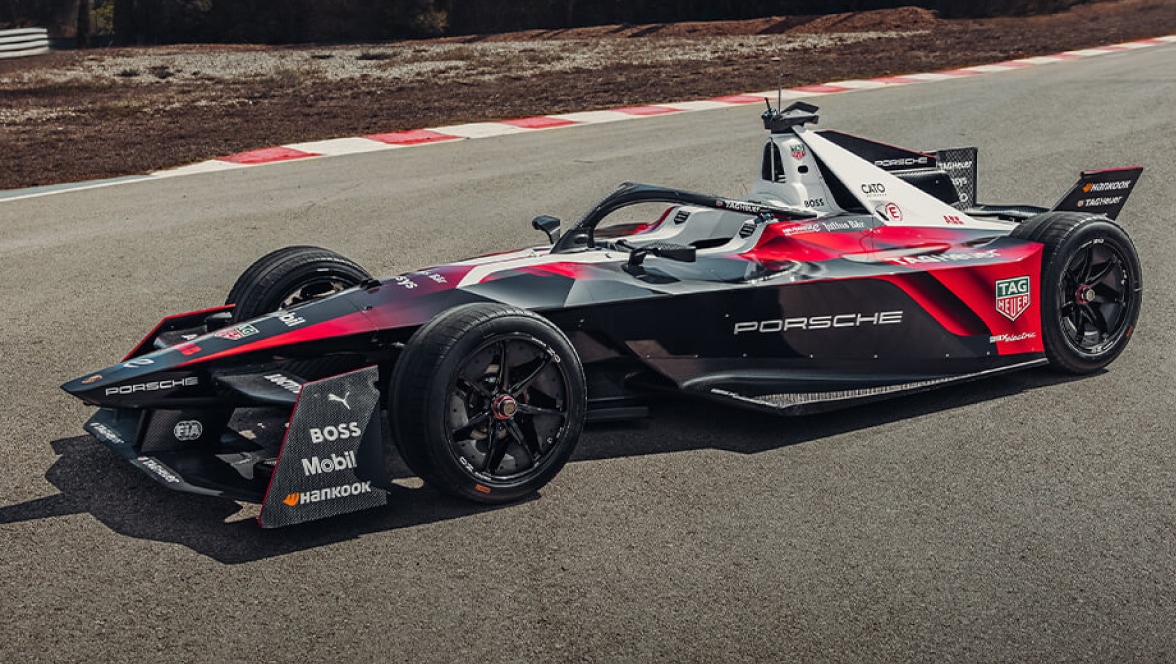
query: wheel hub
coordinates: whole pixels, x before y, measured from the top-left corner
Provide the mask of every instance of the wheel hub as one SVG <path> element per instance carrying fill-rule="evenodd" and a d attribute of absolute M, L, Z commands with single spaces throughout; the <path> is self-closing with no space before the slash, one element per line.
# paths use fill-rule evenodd
<path fill-rule="evenodd" d="M 1077 289 L 1076 296 L 1076 302 L 1084 304 L 1088 304 L 1094 301 L 1096 297 L 1095 291 L 1090 285 L 1083 284 Z"/>
<path fill-rule="evenodd" d="M 504 393 L 496 396 L 491 403 L 491 411 L 494 417 L 499 420 L 511 420 L 518 411 L 518 404 L 514 397 L 509 394 Z"/>

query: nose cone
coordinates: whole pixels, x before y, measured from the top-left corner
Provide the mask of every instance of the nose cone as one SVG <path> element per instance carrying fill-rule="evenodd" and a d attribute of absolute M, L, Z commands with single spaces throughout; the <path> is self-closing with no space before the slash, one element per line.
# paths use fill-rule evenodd
<path fill-rule="evenodd" d="M 181 392 L 187 396 L 199 391 L 203 381 L 194 370 L 176 370 L 176 365 L 183 356 L 169 348 L 146 355 L 141 356 L 65 383 L 61 387 L 64 391 L 90 404 L 113 407 L 137 407 L 164 397 L 174 396 Z"/>
<path fill-rule="evenodd" d="M 263 361 L 271 355 L 314 351 L 316 344 L 338 344 L 339 339 L 361 335 L 365 338 L 376 330 L 365 314 L 367 293 L 361 290 L 343 293 L 303 305 L 291 311 L 281 311 L 207 331 L 204 312 L 195 312 L 165 319 L 138 347 L 150 349 L 163 340 L 175 343 L 65 383 L 62 389 L 90 404 L 113 407 L 162 407 L 161 401 L 179 397 L 211 397 L 214 393 L 208 369 L 211 364 L 229 362 L 246 356 Z"/>

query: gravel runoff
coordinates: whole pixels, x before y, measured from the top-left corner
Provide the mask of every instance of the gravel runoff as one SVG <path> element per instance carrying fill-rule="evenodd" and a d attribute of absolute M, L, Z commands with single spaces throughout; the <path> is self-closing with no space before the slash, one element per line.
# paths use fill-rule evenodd
<path fill-rule="evenodd" d="M 584 69 L 597 69 L 619 61 L 637 65 L 660 64 L 762 54 L 779 54 L 802 49 L 821 49 L 870 40 L 903 38 L 926 31 L 888 31 L 797 35 L 752 35 L 715 37 L 706 39 L 672 38 L 630 40 L 622 39 L 495 42 L 469 44 L 406 42 L 324 47 L 207 49 L 200 52 L 154 49 L 150 54 L 89 56 L 72 67 L 51 71 L 33 69 L 0 76 L 0 88 L 83 82 L 94 86 L 122 81 L 144 84 L 233 81 L 286 76 L 304 82 L 338 81 L 357 78 L 402 79 L 406 81 L 421 77 L 440 82 L 452 79 L 475 81 Z"/>

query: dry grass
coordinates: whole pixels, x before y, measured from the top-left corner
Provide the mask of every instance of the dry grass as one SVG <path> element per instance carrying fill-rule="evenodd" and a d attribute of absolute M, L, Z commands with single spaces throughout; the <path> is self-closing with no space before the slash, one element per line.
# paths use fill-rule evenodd
<path fill-rule="evenodd" d="M 1169 0 L 1119 0 L 1080 6 L 1060 16 L 944 22 L 913 8 L 822 17 L 774 18 L 740 22 L 618 26 L 396 43 L 304 48 L 212 45 L 60 52 L 22 60 L 0 60 L 0 144 L 5 145 L 5 168 L 0 170 L 0 189 L 145 172 L 270 145 L 486 120 L 700 98 L 774 88 L 779 67 L 771 58 L 784 57 L 787 86 L 966 66 L 1176 32 L 1176 3 Z"/>

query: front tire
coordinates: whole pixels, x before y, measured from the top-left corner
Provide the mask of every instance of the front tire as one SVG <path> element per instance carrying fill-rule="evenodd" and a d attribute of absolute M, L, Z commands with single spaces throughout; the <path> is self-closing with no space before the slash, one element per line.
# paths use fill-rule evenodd
<path fill-rule="evenodd" d="M 1105 216 L 1066 212 L 1048 212 L 1032 219 L 1014 231 L 1013 236 L 1043 243 L 1041 295 L 1042 328 L 1045 351 L 1052 367 L 1065 373 L 1086 374 L 1102 369 L 1123 351 L 1130 339 L 1140 311 L 1142 290 L 1140 261 L 1132 242 L 1123 229 Z"/>
<path fill-rule="evenodd" d="M 371 278 L 370 274 L 355 262 L 333 251 L 313 246 L 289 246 L 269 253 L 256 261 L 242 273 L 228 294 L 225 304 L 234 304 L 233 321 L 239 322 L 315 300 L 359 284 Z"/>
<path fill-rule="evenodd" d="M 549 321 L 533 313 L 496 304 L 475 304 L 457 307 L 441 314 L 412 335 L 392 374 L 388 409 L 398 447 L 407 464 L 423 479 L 445 493 L 481 503 L 505 503 L 530 495 L 551 480 L 567 462 L 578 440 L 586 416 L 586 385 L 581 361 L 565 335 Z"/>

